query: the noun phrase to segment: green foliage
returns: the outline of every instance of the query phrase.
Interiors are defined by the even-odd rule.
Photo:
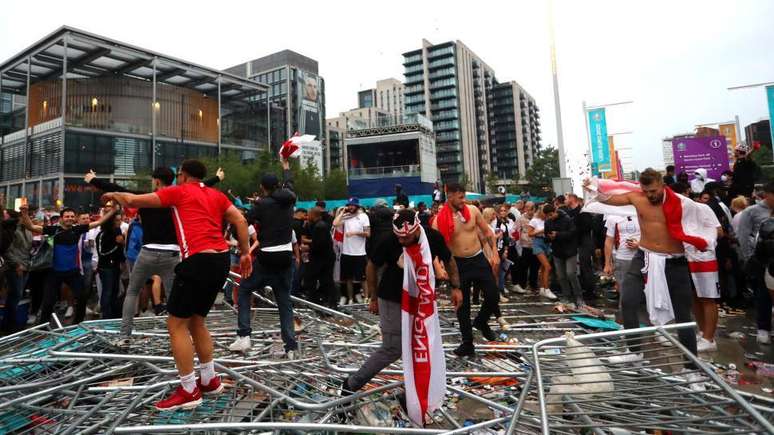
[[[770,180],[774,179],[774,166],[772,163],[772,148],[765,145],[758,150],[752,153],[751,156],[752,160],[756,162],[761,169],[761,177],[755,182],[764,183]]]
[[[526,178],[529,183],[525,188],[534,193],[545,191],[545,188],[551,188],[552,184],[552,178],[559,177],[560,173],[559,164],[558,150],[552,147],[548,147],[539,150],[538,154],[533,158],[533,163],[527,171]]]
[[[202,159],[208,169],[208,174],[213,175],[218,167],[222,168],[225,173],[225,180],[216,187],[224,191],[231,190],[233,194],[244,198],[251,195],[259,190],[260,180],[265,174],[274,174],[281,179],[282,171],[280,163],[274,154],[267,152],[259,154],[255,160],[241,160],[238,154],[223,155],[218,158]],[[335,199],[346,197],[347,188],[346,183],[346,177],[342,171],[332,171],[328,177],[323,178],[315,165],[301,166],[298,160],[293,160],[291,164],[291,170],[295,191],[300,200],[312,200],[320,198]]]
[[[497,193],[498,182],[499,180],[497,176],[490,172],[486,176],[485,180],[486,188],[486,194],[493,194]]]

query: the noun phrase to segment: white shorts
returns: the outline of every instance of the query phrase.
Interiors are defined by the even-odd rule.
[[[714,277],[708,276],[700,276],[705,274],[698,274],[699,276],[692,276],[693,289],[697,297],[711,299],[717,299],[721,298],[719,282],[716,273]],[[698,281],[704,281],[703,285],[697,285]]]

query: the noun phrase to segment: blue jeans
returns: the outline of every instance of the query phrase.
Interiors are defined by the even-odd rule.
[[[499,264],[498,283],[498,288],[500,293],[504,293],[506,277],[508,271],[513,264],[506,258],[502,258]]]
[[[241,282],[238,294],[238,324],[237,335],[241,337],[250,336],[251,332],[250,319],[251,321],[252,292],[267,286],[272,288],[279,311],[282,338],[286,351],[296,350],[298,346],[295,338],[293,316],[293,309],[290,297],[290,290],[292,282],[292,267],[288,266],[284,268],[269,268],[262,266],[256,259],[253,263],[253,271],[251,276]]]
[[[28,275],[26,271],[20,277],[14,265],[10,265],[5,273],[7,292],[5,304],[5,313],[2,328],[5,332],[10,333],[15,332],[18,328],[16,317],[18,304],[26,283]]]
[[[101,268],[99,271],[102,291],[100,301],[101,315],[103,319],[111,319],[120,317],[120,310],[118,306],[118,296],[121,272],[120,269],[106,268]]]

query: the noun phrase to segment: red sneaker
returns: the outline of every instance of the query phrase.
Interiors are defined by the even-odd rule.
[[[200,389],[197,386],[192,393],[188,393],[181,385],[167,398],[156,403],[155,408],[160,411],[171,411],[179,409],[194,409],[202,403],[202,397]]]
[[[220,393],[224,390],[224,386],[221,382],[220,376],[216,375],[210,382],[208,385],[203,385],[201,382],[201,378],[197,379],[197,389],[201,390],[202,395],[215,395]]]

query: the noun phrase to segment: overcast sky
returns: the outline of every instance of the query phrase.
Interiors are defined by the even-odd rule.
[[[286,48],[319,60],[320,73],[325,79],[328,118],[356,106],[356,91],[374,86],[377,79],[389,77],[403,79],[402,53],[420,47],[422,37],[436,43],[460,39],[495,70],[499,81],[516,80],[534,96],[541,109],[544,145],[557,143],[549,58],[547,3],[543,1],[290,1],[144,1],[116,2],[94,1],[30,1],[4,0],[0,6],[0,57],[3,61],[64,24],[214,68],[224,68]],[[632,1],[557,0],[555,8],[556,38],[565,145],[569,157],[577,162],[588,149],[581,101],[594,105],[633,99],[635,104],[608,109],[608,131],[633,133],[617,137],[615,142],[633,148],[636,168],[663,167],[660,138],[692,130],[695,124],[729,120],[739,114],[742,125],[768,117],[763,88],[728,92],[728,86],[774,81],[774,0]]]

